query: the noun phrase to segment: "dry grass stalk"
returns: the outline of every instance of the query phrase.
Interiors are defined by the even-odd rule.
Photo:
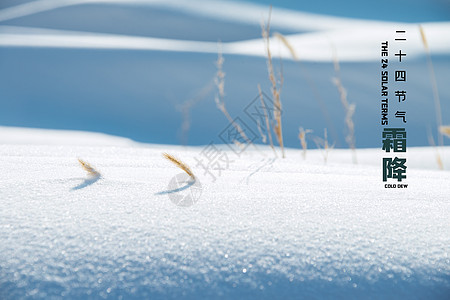
[[[266,125],[269,141],[271,147],[274,152],[275,156],[278,157],[276,151],[274,147],[273,142],[270,125],[267,109],[264,101],[261,88],[259,84],[258,85],[258,90],[261,103],[264,113]]]
[[[444,169],[443,163],[439,152],[436,147],[436,160],[440,170],[444,170]]]
[[[300,140],[302,148],[303,148],[303,152],[302,153],[303,159],[306,159],[307,144],[306,137],[307,134],[312,132],[312,130],[308,129],[304,130],[303,127],[300,127],[299,130],[299,134],[298,136]]]
[[[173,156],[167,153],[163,153],[162,156],[171,162],[179,168],[186,172],[191,178],[195,180],[196,179],[195,176],[189,167],[184,163],[180,160]]]
[[[215,79],[214,79],[218,92],[215,97],[215,101],[218,108],[226,117],[227,119],[234,127],[239,133],[242,138],[249,144],[251,144],[257,149],[256,147],[247,136],[239,124],[236,123],[232,118],[225,107],[224,98],[225,95],[224,90],[225,82],[224,77],[225,79],[225,74],[223,71],[223,66],[224,60],[221,49],[221,45],[219,42],[218,53],[218,59],[216,63],[217,71]]]
[[[293,46],[286,37],[279,33],[274,33],[274,36],[279,39],[282,43],[289,51],[293,59],[299,64],[302,76],[306,81],[311,90],[314,97],[317,102],[328,125],[331,130],[332,136],[337,137],[336,131],[333,123],[330,117],[330,115],[323,99],[320,94],[318,89],[307,70],[303,67]]]
[[[440,132],[444,135],[445,135],[450,138],[450,126],[440,126]]]
[[[440,170],[444,170],[444,168],[440,153],[439,154],[439,149],[436,145],[430,129],[428,129],[428,136],[429,144],[435,149],[436,153],[436,161],[438,166]]]
[[[276,32],[276,33],[273,34],[273,36],[279,39],[285,46],[289,51],[294,60],[297,61],[299,60],[297,55],[294,49],[294,48],[285,37],[281,34]]]
[[[83,169],[87,172],[89,176],[96,177],[100,176],[101,174],[93,167],[88,163],[79,158],[78,157],[78,161]]]
[[[350,104],[347,99],[347,90],[343,87],[340,75],[340,68],[335,49],[333,48],[333,57],[334,67],[336,75],[333,79],[333,82],[336,86],[338,90],[340,97],[341,102],[344,108],[346,113],[345,118],[345,122],[347,126],[348,133],[345,139],[352,151],[352,160],[355,165],[357,162],[356,150],[355,141],[355,128],[353,120],[353,116],[356,108],[356,104]]]
[[[245,149],[244,145],[240,142],[238,140],[234,139],[233,142],[239,149],[243,150]]]
[[[269,38],[270,30],[270,20],[272,7],[270,7],[269,16],[267,25],[266,27],[263,20],[261,25],[262,29],[262,37],[266,44],[267,60],[268,71],[269,79],[272,85],[272,91],[274,103],[274,118],[276,122],[273,129],[275,133],[282,152],[282,157],[285,158],[283,139],[282,131],[281,116],[281,110],[282,108],[280,98],[281,89],[282,81],[282,76],[280,80],[281,84],[277,84],[277,81],[274,72],[271,53],[270,48],[270,36]]]
[[[215,81],[216,86],[218,89],[218,94],[216,94],[215,101],[217,105],[220,110],[223,110],[225,105],[224,104],[223,100],[225,95],[224,91],[225,79],[224,81],[225,75],[225,74],[223,70],[223,66],[224,60],[222,53],[221,45],[219,42],[218,47],[218,58],[216,62],[217,71],[216,76],[214,81]]]
[[[259,119],[257,119],[257,127],[262,139],[262,140],[265,145],[267,142],[267,137],[263,132],[262,128],[261,127],[261,123]]]
[[[183,119],[181,127],[181,137],[180,137],[182,145],[188,145],[188,135],[191,125],[191,120],[190,115],[192,107],[199,102],[203,100],[210,94],[214,87],[214,82],[213,84],[212,79],[208,84],[203,87],[195,97],[187,100],[180,105],[177,106],[177,110],[178,110],[182,113]]]
[[[324,132],[324,139],[318,137],[314,138],[314,142],[316,143],[317,148],[322,149],[324,150],[322,152],[325,164],[327,163],[329,151],[334,148],[334,144],[330,146],[328,142],[327,130],[325,127]]]
[[[432,87],[433,95],[435,106],[436,120],[438,130],[442,127],[442,115],[440,101],[436,78],[429,48],[425,33],[422,26],[419,24],[419,28],[423,45],[425,49],[427,59],[427,63],[430,75]],[[443,147],[443,136],[442,132],[438,132],[438,145]]]

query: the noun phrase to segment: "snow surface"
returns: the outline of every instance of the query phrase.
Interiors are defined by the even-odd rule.
[[[302,159],[300,150],[288,149],[286,159],[274,159],[271,148],[248,149],[239,157],[223,146],[232,162],[215,182],[195,163],[203,148],[142,144],[100,134],[19,129],[2,127],[0,131],[0,291],[0,299],[37,298],[74,298],[173,299],[178,298],[321,299],[333,298],[412,299],[447,299],[450,294],[450,263],[448,255],[450,247],[450,175],[448,171],[426,170],[419,167],[434,164],[434,150],[429,148],[410,149],[417,167],[408,168],[407,189],[385,189],[381,179],[381,165],[372,165],[379,156],[380,149],[357,150],[360,160],[365,162],[355,165],[346,162],[342,155],[352,156],[348,150],[331,151],[328,165],[319,160],[320,150],[309,151],[306,161]],[[202,193],[197,203],[189,207],[173,205],[167,194],[168,182],[180,171],[160,156],[163,151],[176,155],[191,166],[202,185]],[[79,156],[101,171],[102,177],[94,180],[88,178],[76,161]],[[450,149],[446,148],[441,152],[448,158]]]

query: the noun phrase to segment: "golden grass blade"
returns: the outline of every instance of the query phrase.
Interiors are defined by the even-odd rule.
[[[167,153],[163,153],[162,156],[171,162],[179,168],[186,172],[191,178],[195,180],[195,176],[189,167],[184,163],[182,161]]]
[[[101,174],[93,167],[88,163],[84,161],[79,158],[78,159],[78,160],[82,168],[87,172],[89,176],[100,176]]]

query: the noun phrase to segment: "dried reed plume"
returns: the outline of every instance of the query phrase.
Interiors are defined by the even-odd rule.
[[[299,134],[298,136],[301,143],[302,149],[303,147],[303,151],[302,153],[303,159],[306,159],[307,144],[306,137],[307,134],[312,132],[312,130],[308,129],[304,130],[303,127],[300,127],[299,130]]]
[[[280,76],[279,84],[277,84],[277,80],[275,76],[273,67],[271,51],[270,50],[270,36],[269,38],[270,30],[270,22],[272,7],[270,7],[269,16],[267,25],[266,27],[263,20],[261,25],[262,31],[262,37],[266,44],[267,62],[269,79],[272,85],[272,91],[274,103],[274,116],[276,123],[273,128],[275,133],[282,152],[282,157],[285,158],[283,139],[282,131],[281,116],[281,111],[282,107],[281,105],[280,96],[283,79],[281,73]]]
[[[323,153],[324,163],[326,164],[328,159],[328,155],[330,151],[330,150],[334,148],[334,144],[331,146],[329,146],[327,133],[327,129],[325,127],[324,132],[324,139],[318,137],[314,138],[314,141],[319,149],[323,149]]]
[[[88,176],[97,177],[101,176],[101,174],[93,167],[88,163],[79,158],[78,157],[78,161],[83,169],[88,173]]]
[[[167,153],[163,153],[162,156],[184,171],[194,180],[196,179],[195,176],[189,167],[184,163],[182,161]]]
[[[434,100],[437,126],[439,130],[442,126],[442,115],[440,101],[437,84],[436,78],[429,48],[425,33],[421,25],[419,25],[419,29],[421,36],[422,42],[424,46],[426,54],[427,59],[427,63],[430,75]],[[438,131],[438,145],[443,147],[443,133]]]
[[[444,135],[445,135],[450,138],[450,126],[440,126],[440,132]]]
[[[264,99],[263,98],[262,91],[260,86],[258,83],[258,90],[261,103],[264,113],[266,126],[268,135],[269,141],[271,147],[274,152],[275,156],[278,157],[276,151],[274,147],[273,142],[270,125],[268,114]]]
[[[242,138],[249,144],[251,144],[257,149],[256,147],[247,136],[239,124],[234,121],[228,112],[225,107],[224,98],[225,95],[224,90],[225,82],[224,77],[225,79],[225,74],[223,71],[223,66],[224,60],[221,49],[221,45],[219,42],[218,53],[218,59],[216,63],[217,68],[217,72],[214,81],[218,90],[218,92],[215,97],[215,101],[218,108],[226,117],[227,119],[234,127],[239,133]]]
[[[337,57],[335,48],[333,46],[333,56],[334,68],[336,76],[332,79],[338,90],[340,97],[341,102],[344,108],[346,113],[345,118],[345,122],[347,126],[348,133],[345,139],[352,151],[352,160],[354,164],[357,164],[356,150],[355,143],[355,127],[352,119],[355,111],[356,107],[354,103],[350,104],[347,99],[347,90],[343,87],[340,75],[340,68],[339,63]]]

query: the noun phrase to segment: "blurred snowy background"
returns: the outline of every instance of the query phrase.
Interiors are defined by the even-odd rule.
[[[241,117],[245,123],[250,122],[243,109],[258,95],[257,84],[270,96],[264,47],[261,38],[260,22],[268,17],[269,1],[238,2],[232,1],[68,0],[21,1],[1,0],[0,8],[0,126],[10,126],[91,131],[126,137],[137,141],[162,144],[204,145],[211,141],[220,142],[218,135],[229,123],[216,107],[214,97],[216,90],[213,80],[216,72],[217,42],[221,40],[225,61],[225,103],[231,115]],[[436,135],[436,121],[431,83],[417,24],[422,23],[430,45],[441,101],[444,124],[450,123],[450,21],[450,3],[444,0],[422,1],[383,1],[374,2],[346,1],[337,3],[330,1],[281,1],[273,3],[271,30],[288,36],[301,62],[294,61],[285,47],[276,40],[271,43],[277,71],[280,67],[279,56],[283,58],[284,85],[281,96],[283,107],[283,132],[286,146],[299,148],[298,127],[310,128],[321,137],[325,127],[328,131],[329,139],[337,147],[346,147],[344,115],[338,92],[332,81],[334,74],[332,56],[333,46],[341,66],[342,82],[348,93],[348,101],[355,104],[356,147],[380,147],[380,41],[393,39],[396,30],[407,30],[408,40],[403,48],[408,55],[403,64],[408,72],[407,128],[409,146],[428,146],[428,129]],[[399,46],[392,43],[391,48],[391,62]]]

